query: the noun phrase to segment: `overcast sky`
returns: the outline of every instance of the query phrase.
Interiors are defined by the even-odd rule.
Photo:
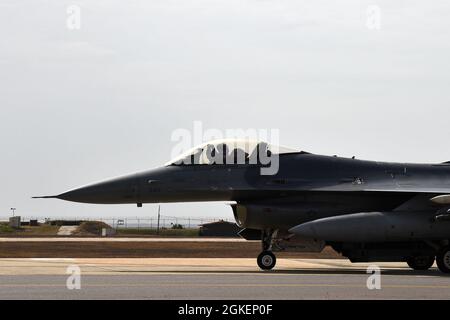
[[[194,120],[202,120],[204,128],[228,129],[233,128],[279,129],[281,144],[317,153],[350,156],[366,159],[412,162],[441,162],[450,160],[450,5],[448,1],[298,1],[269,0],[145,1],[71,1],[1,0],[0,8],[0,217],[7,217],[13,206],[21,216],[58,217],[155,216],[157,205],[144,205],[143,209],[132,205],[91,205],[52,200],[30,200],[33,195],[56,194],[94,181],[156,167],[168,161],[175,143],[171,141],[171,133],[178,128],[192,129]],[[223,204],[162,205],[163,214],[183,216],[216,216],[232,218],[231,210]],[[81,11],[80,30],[67,28],[67,7],[77,5]],[[380,9],[380,29],[368,26],[368,7]]]

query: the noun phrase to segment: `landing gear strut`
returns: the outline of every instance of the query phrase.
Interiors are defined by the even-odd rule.
[[[276,258],[274,254],[272,252],[272,240],[274,236],[277,232],[272,230],[266,231],[268,230],[263,230],[262,233],[262,250],[263,250],[259,255],[257,259],[257,263],[259,267],[263,270],[270,270],[274,268],[276,263]]]

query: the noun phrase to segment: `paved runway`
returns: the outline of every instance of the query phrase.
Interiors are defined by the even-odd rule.
[[[249,241],[242,238],[228,238],[224,237],[220,238],[198,237],[178,237],[180,238],[172,237],[165,238],[163,237],[153,237],[155,238],[147,237],[67,237],[62,236],[58,237],[0,237],[0,242],[69,242],[140,242],[259,242],[261,241]]]
[[[378,264],[381,268],[381,290],[368,290],[366,281],[370,275],[366,273],[367,264],[351,264],[344,260],[300,260],[280,259],[276,270],[271,272],[262,272],[258,270],[253,259],[0,259],[0,299],[450,299],[450,277],[442,274],[434,268],[427,272],[411,272],[404,264],[394,263],[386,263]],[[67,285],[67,267],[77,265],[81,269],[80,289],[68,290]]]

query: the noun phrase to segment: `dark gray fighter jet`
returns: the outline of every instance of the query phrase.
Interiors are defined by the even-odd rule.
[[[86,186],[54,196],[43,197],[88,203],[109,204],[133,203],[141,207],[143,203],[184,202],[193,201],[231,201],[235,220],[243,229],[239,235],[249,240],[262,240],[262,251],[256,260],[261,269],[268,270],[274,268],[276,261],[274,251],[289,250],[319,252],[327,245],[353,262],[392,261],[405,261],[413,270],[428,270],[435,261],[442,272],[450,273],[450,162],[435,164],[410,164],[378,162],[319,155],[246,140],[224,140],[206,143],[193,149],[162,167]]]

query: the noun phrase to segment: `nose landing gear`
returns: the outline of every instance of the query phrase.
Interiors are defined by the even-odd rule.
[[[262,251],[257,258],[257,263],[259,267],[263,270],[270,270],[274,268],[276,264],[276,258],[272,251],[272,241],[275,235],[276,235],[276,231],[270,230],[263,230],[262,233]]]
[[[259,267],[263,270],[269,270],[273,269],[276,263],[276,258],[274,254],[270,251],[262,251],[257,258],[257,263]]]

